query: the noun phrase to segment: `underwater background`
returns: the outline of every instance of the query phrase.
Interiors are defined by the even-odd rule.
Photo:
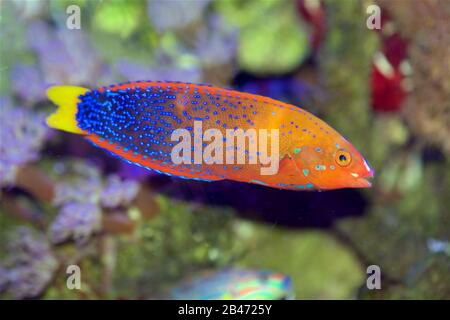
[[[375,1],[351,0],[248,0],[127,1],[3,0],[0,6],[0,297],[6,299],[94,299],[215,298],[334,299],[450,299],[450,0]],[[122,162],[77,136],[47,128],[44,120],[54,109],[44,93],[53,84],[69,84],[93,88],[131,80],[169,80],[202,83],[263,95],[302,107],[315,114],[345,135],[375,168],[374,186],[369,189],[347,189],[319,192],[286,191],[230,181],[202,182],[168,177]],[[381,290],[367,288],[367,267],[375,265],[381,269]],[[374,4],[381,8],[381,29],[369,30],[367,8]],[[81,289],[68,288],[71,266],[79,266]]]

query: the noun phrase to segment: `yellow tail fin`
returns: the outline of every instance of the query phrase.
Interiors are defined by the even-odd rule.
[[[78,97],[90,90],[88,89],[75,86],[52,86],[47,91],[47,95],[50,100],[58,106],[58,109],[46,119],[47,125],[53,128],[73,133],[82,134],[85,132],[79,128],[76,121],[77,105],[79,101]]]

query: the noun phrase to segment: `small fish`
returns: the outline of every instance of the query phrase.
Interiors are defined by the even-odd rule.
[[[92,90],[73,86],[55,86],[48,89],[47,95],[59,108],[46,119],[50,127],[82,135],[96,146],[106,149],[116,156],[128,162],[169,175],[183,178],[208,181],[231,180],[257,184],[281,189],[300,190],[319,190],[345,188],[362,188],[371,186],[369,180],[375,174],[367,162],[351,143],[324,122],[301,108],[262,96],[204,85],[176,82],[130,82]],[[205,163],[207,159],[190,159],[182,163],[175,163],[172,156],[178,142],[173,140],[173,133],[180,129],[190,132],[188,139],[194,141],[193,153],[200,148],[204,156],[209,145],[203,133],[210,129],[216,130],[225,143],[232,141],[232,153],[242,151],[246,161],[228,162],[228,149],[218,156],[222,162]],[[270,164],[277,170],[271,174],[261,174],[268,162],[254,163],[251,158],[262,154],[261,140],[250,139],[240,146],[227,135],[230,130],[242,130],[246,132],[268,130],[267,141],[270,151]],[[276,139],[278,149],[270,149]],[[264,149],[264,154],[269,157],[269,152]]]
[[[184,280],[180,285],[171,290],[168,298],[179,300],[189,299],[196,300],[274,300],[289,299],[293,299],[293,291],[290,277],[282,274],[269,271],[258,271],[236,268],[229,268],[216,272],[208,272],[189,279]]]

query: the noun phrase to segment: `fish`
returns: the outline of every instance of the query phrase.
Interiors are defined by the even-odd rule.
[[[209,271],[186,278],[169,291],[167,298],[177,300],[231,300],[280,300],[293,299],[294,296],[291,278],[284,274],[267,270],[256,270],[233,267],[229,267],[218,271]]]
[[[205,85],[172,81],[135,81],[91,89],[67,85],[52,86],[47,91],[47,96],[58,108],[48,116],[47,123],[50,127],[80,135],[95,145],[108,151],[113,155],[127,162],[174,177],[204,181],[230,180],[289,190],[325,190],[345,188],[369,188],[375,173],[366,160],[350,142],[325,122],[302,108],[263,96]],[[244,134],[241,141],[237,133]]]

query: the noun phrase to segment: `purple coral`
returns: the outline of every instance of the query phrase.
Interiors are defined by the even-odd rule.
[[[219,16],[214,16],[209,19],[208,24],[198,32],[196,43],[196,52],[202,63],[207,66],[212,65],[219,65],[231,62],[234,57],[235,57],[237,48],[237,30],[227,26]]]
[[[199,19],[210,1],[208,0],[184,1],[158,1],[152,0],[148,1],[147,10],[148,15],[152,23],[155,27],[160,32],[179,28],[189,24]]]
[[[45,100],[45,96],[46,86],[43,80],[43,78],[38,69],[34,66],[30,65],[18,64],[12,68],[10,76],[11,78],[12,88],[13,92],[23,100],[25,104],[30,105],[37,102]]]
[[[41,147],[46,136],[47,130],[44,121],[44,115],[33,113],[32,111],[22,108],[13,108],[10,98],[0,96],[0,186],[10,183],[14,183],[17,170],[20,166],[26,163],[37,159]]]
[[[111,73],[109,68],[103,64],[99,57],[93,49],[87,36],[82,30],[70,30],[66,28],[61,28],[56,31],[51,30],[47,24],[41,21],[37,21],[30,24],[27,31],[27,38],[31,48],[37,55],[44,75],[44,80],[46,84],[68,83],[85,85],[90,84],[97,85],[97,82],[103,82],[107,83],[111,81]]]
[[[56,205],[62,205],[71,202],[83,202],[98,203],[98,202],[102,188],[102,184],[101,179],[97,171],[93,169],[89,171],[93,174],[83,179],[77,179],[73,181],[67,182],[61,182],[56,185],[55,190],[55,196],[52,202]]]
[[[0,269],[0,285],[11,297],[16,299],[33,298],[39,296],[48,285],[58,267],[58,262],[53,253],[45,237],[41,234],[37,234],[30,229],[25,227],[17,228],[17,230],[9,244],[8,251],[8,255],[3,265]]]
[[[81,244],[85,243],[89,237],[100,230],[102,225],[102,208],[112,208],[129,205],[131,201],[135,198],[139,190],[139,184],[131,180],[123,180],[115,175],[108,176],[104,182],[101,177],[100,173],[94,166],[78,162],[73,169],[78,178],[58,183],[55,189],[55,193],[54,204],[60,207],[60,211],[50,226],[50,238],[53,243],[60,243],[72,239]]]
[[[2,293],[6,291],[8,287],[9,283],[9,274],[8,269],[4,268],[5,267],[0,266],[0,293]]]
[[[86,203],[76,202],[65,204],[58,215],[52,223],[49,232],[50,238],[53,243],[60,243],[73,238],[78,243],[83,243],[94,233],[100,230],[101,226],[101,213],[100,209],[96,204],[87,202]]]
[[[105,186],[101,194],[100,198],[102,206],[108,208],[114,208],[119,206],[128,205],[136,196],[139,190],[139,184],[132,180],[121,180],[118,176],[114,175],[110,175],[107,179]]]
[[[76,162],[73,166],[65,167],[63,164],[56,166],[55,170],[64,176],[72,169],[75,179],[68,178],[56,184],[55,191],[55,196],[53,202],[56,206],[61,207],[59,213],[51,224],[49,232],[50,238],[53,243],[59,243],[73,239],[79,243],[83,243],[94,233],[100,230],[101,226],[101,211],[98,205],[100,195],[102,188],[102,183],[100,173],[96,167],[83,162]]]

